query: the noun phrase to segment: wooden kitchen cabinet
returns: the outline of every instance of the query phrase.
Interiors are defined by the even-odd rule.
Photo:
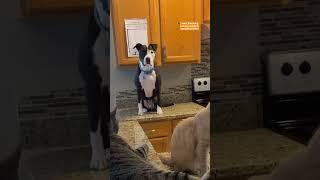
[[[62,14],[74,12],[81,12],[83,11],[88,12],[93,9],[94,5],[94,0],[20,0],[21,7],[22,13],[25,16],[30,16],[48,14]]]
[[[157,54],[155,62],[155,65],[161,65],[161,49],[160,32],[159,11],[159,7],[158,0],[140,0],[136,1],[130,0],[111,0],[111,15],[113,26],[114,39],[117,61],[119,65],[133,65],[138,64],[138,57],[128,57],[127,52],[128,52],[127,48],[127,44],[125,26],[125,19],[132,19],[136,18],[141,19],[147,18],[148,27],[147,32],[148,30],[148,38],[149,44],[157,44],[159,48],[157,50]]]
[[[174,129],[177,125],[183,119],[175,119],[173,120],[164,120],[145,122],[140,122],[140,124],[146,135],[153,146],[156,152],[170,152],[171,139]]]
[[[203,21],[203,0],[141,0],[137,1],[127,0],[111,0],[111,9],[115,46],[117,61],[119,65],[134,65],[138,63],[138,57],[129,58],[127,54],[127,49],[124,19],[135,18],[147,18],[148,26],[148,36],[149,44],[154,43],[158,45],[156,60],[157,67],[163,63],[189,63],[200,62],[201,46],[201,25]],[[198,23],[199,28],[198,30],[188,31],[180,30],[180,25],[187,22]]]
[[[149,139],[150,141],[157,153],[163,152],[167,152],[169,151],[169,147],[170,141],[169,137],[161,137],[159,138],[155,138]]]
[[[208,24],[210,23],[210,0],[203,0],[203,23]]]
[[[170,136],[172,131],[171,128],[171,121],[157,121],[153,122],[149,122],[141,123],[141,125],[146,134],[148,138],[154,138],[161,137]]]
[[[160,9],[161,17],[160,15],[161,27],[161,39],[163,54],[163,61],[166,63],[177,63],[196,62],[200,62],[201,44],[200,27],[202,23],[202,0],[160,0]],[[180,27],[183,23],[187,23],[189,22],[194,23],[198,23],[199,27],[199,30],[181,30]]]
[[[156,151],[157,152],[165,152],[169,151],[171,135],[172,135],[172,125],[170,120],[166,120],[164,121],[159,121],[145,122],[141,122],[140,124],[144,131],[146,135],[149,139],[151,143]]]

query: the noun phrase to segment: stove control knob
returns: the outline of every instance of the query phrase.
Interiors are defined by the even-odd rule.
[[[299,67],[300,72],[303,74],[308,74],[311,70],[311,66],[309,62],[305,61],[301,63]]]
[[[282,74],[288,76],[293,72],[293,68],[291,64],[287,63],[284,63],[282,66],[281,70]]]

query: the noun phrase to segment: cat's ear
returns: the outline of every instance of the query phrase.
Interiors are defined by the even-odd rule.
[[[111,112],[110,111],[110,115],[109,128],[110,134],[117,134],[119,129],[119,123],[116,117],[117,107]]]

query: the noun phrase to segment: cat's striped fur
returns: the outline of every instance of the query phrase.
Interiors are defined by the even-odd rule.
[[[111,167],[110,172],[112,180],[128,180],[126,179],[134,180],[199,180],[199,178],[188,174],[183,172],[179,172],[159,169],[152,164],[147,160],[148,149],[148,145],[142,145],[141,147],[134,150],[118,135],[115,134],[110,136],[111,144],[111,150],[110,148],[111,156]],[[202,180],[206,180],[210,179],[209,176],[209,172],[203,176]]]

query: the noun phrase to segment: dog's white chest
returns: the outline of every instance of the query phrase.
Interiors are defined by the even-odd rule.
[[[150,74],[146,74],[143,72],[140,73],[139,78],[143,91],[144,90],[146,97],[152,97],[153,93],[154,88],[155,90],[156,75],[154,71]]]

